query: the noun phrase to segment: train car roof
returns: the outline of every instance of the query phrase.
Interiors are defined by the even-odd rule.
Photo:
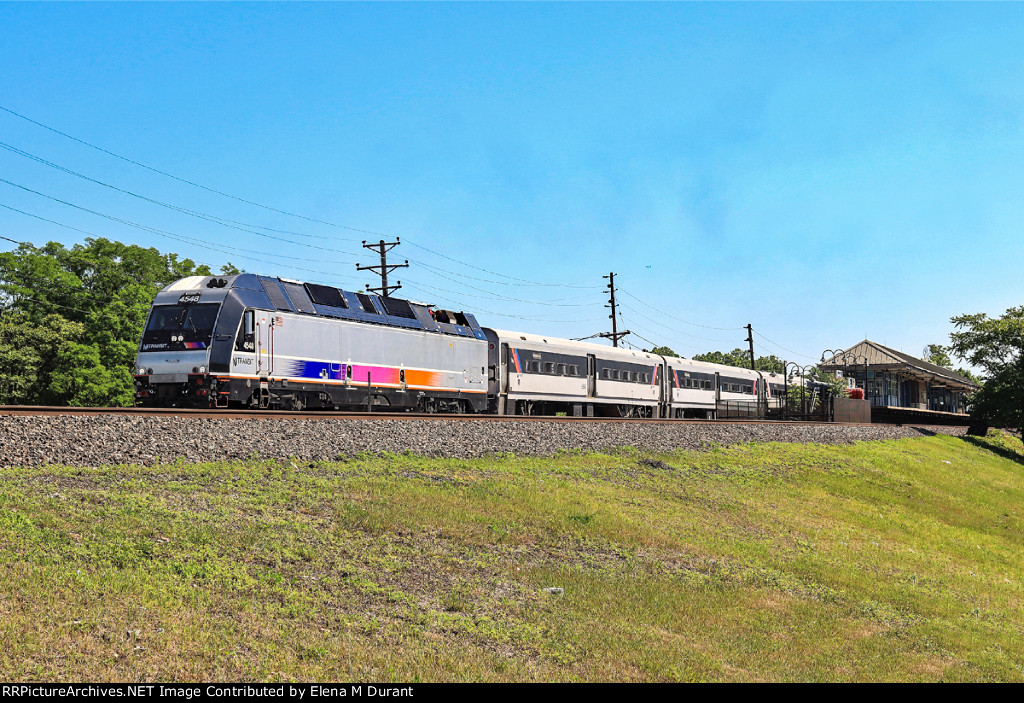
[[[485,340],[485,336],[474,316],[468,312],[446,310],[398,298],[345,290],[329,286],[284,278],[245,273],[235,275],[213,276],[191,276],[172,282],[157,294],[153,305],[192,304],[223,301],[232,294],[248,307],[433,332]]]
[[[639,350],[632,350],[619,347],[615,347],[525,332],[493,329],[502,342],[510,342],[521,341],[536,344],[556,346],[561,348],[574,350],[584,353],[599,354],[605,357],[660,360],[660,356]]]

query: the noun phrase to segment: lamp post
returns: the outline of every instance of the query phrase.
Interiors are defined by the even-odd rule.
[[[865,397],[867,397],[867,383],[868,361],[866,355],[858,355],[850,354],[846,351],[842,349],[833,350],[827,348],[821,355],[821,363],[825,362],[827,357],[831,357],[831,359],[841,358],[845,375],[848,368],[863,363],[864,367],[864,383]]]
[[[793,370],[793,376],[798,370],[801,380],[801,414],[805,419],[807,415],[806,404],[806,386],[804,380],[806,374],[806,370],[813,365],[800,365],[793,362],[784,362],[784,378],[786,381],[786,406],[788,410],[788,379],[790,375],[790,366]]]

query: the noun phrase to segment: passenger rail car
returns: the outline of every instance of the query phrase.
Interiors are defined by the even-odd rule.
[[[487,329],[486,333],[490,344],[490,366],[497,372],[489,392],[497,401],[493,410],[500,414],[531,415],[551,415],[561,412],[577,416],[658,417],[662,393],[661,385],[664,374],[664,361],[662,357],[643,352],[602,346],[526,333]]]
[[[250,274],[230,276],[195,276],[172,283],[157,295],[146,324],[135,366],[136,403],[143,406],[359,409],[428,412],[467,412],[509,415],[565,415],[655,418],[718,417],[720,407],[742,413],[766,405],[766,399],[776,395],[781,376],[768,379],[761,372],[528,333],[481,328],[474,316],[400,299],[345,291],[333,287]]]

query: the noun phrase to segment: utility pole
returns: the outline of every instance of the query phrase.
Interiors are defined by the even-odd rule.
[[[609,304],[604,306],[611,309],[610,317],[612,321],[612,333],[600,333],[598,336],[611,339],[614,347],[618,347],[618,340],[623,337],[631,333],[628,329],[621,333],[617,331],[617,321],[615,297],[614,273],[610,272],[609,276],[602,276],[610,281],[607,285],[610,295]]]
[[[401,239],[397,237],[395,242],[386,242],[382,239],[376,244],[368,244],[363,240],[362,247],[378,252],[380,256],[380,264],[364,267],[357,263],[356,265],[357,271],[370,270],[377,272],[381,278],[381,287],[371,287],[367,284],[367,291],[375,293],[379,292],[382,296],[387,297],[394,291],[402,288],[400,280],[395,286],[388,286],[388,273],[396,269],[409,266],[408,259],[402,264],[388,264],[386,253],[399,244]]]
[[[748,332],[748,336],[746,340],[749,344],[750,366],[751,370],[755,370],[755,361],[753,344],[752,331],[752,327],[749,323],[745,326]]]

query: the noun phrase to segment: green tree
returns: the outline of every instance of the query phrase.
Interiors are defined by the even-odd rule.
[[[134,395],[131,372],[141,332],[155,293],[172,281],[191,275],[210,275],[210,269],[173,254],[99,238],[69,248],[53,241],[39,248],[24,243],[13,251],[0,253],[0,398],[21,404],[86,405],[129,405]]]
[[[737,348],[727,353],[719,351],[710,351],[706,353],[696,355],[692,358],[695,360],[724,365],[749,368],[750,365],[748,353],[739,348]]]
[[[953,370],[953,363],[950,353],[953,348],[934,344],[930,344],[925,347],[924,354],[924,360],[947,369]],[[962,367],[955,369],[955,373],[968,379],[978,385],[982,385],[982,379],[970,370]]]
[[[650,353],[662,356],[673,357],[678,357],[678,355],[670,348],[666,346],[655,346],[650,352]]]
[[[766,357],[762,356],[755,359],[755,369],[762,371],[766,371],[778,373],[784,373],[784,366],[785,362],[774,355],[770,355]]]
[[[985,384],[971,398],[972,416],[992,425],[1019,428],[1024,436],[1024,305],[1007,310],[1000,318],[990,318],[984,313],[961,315],[951,319],[957,330],[951,334],[951,351],[958,357],[983,370]]]
[[[930,344],[925,347],[924,354],[925,352],[924,360],[947,369],[952,369],[953,363],[949,355],[947,348],[941,345],[935,344]]]
[[[750,369],[750,356],[748,351],[737,348],[729,352],[713,351],[696,355],[692,359],[718,364]],[[756,370],[766,371],[778,373],[784,373],[784,362],[773,355],[756,357],[754,366]]]

